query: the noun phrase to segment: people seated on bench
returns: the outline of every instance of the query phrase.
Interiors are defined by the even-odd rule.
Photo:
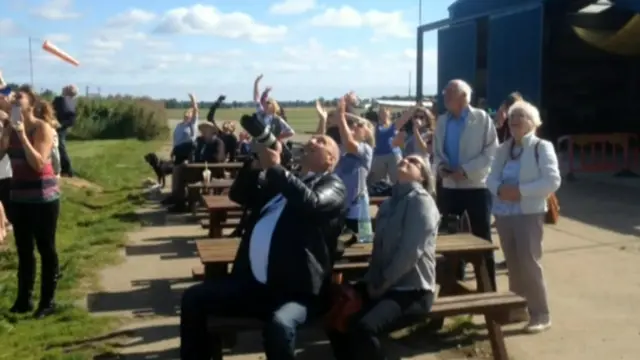
[[[332,119],[328,119],[323,111],[319,111],[319,119],[320,123],[318,127],[321,131],[327,127],[323,124],[329,121],[336,125],[339,131],[342,153],[339,162],[334,172],[343,180],[347,189],[347,210],[345,224],[347,228],[355,234],[358,234],[358,224],[363,213],[369,206],[368,198],[367,179],[371,167],[373,154],[373,146],[375,146],[375,139],[371,123],[365,119],[354,116],[345,112],[351,94],[347,94],[339,100],[337,111],[333,113]],[[355,242],[356,236],[349,242]]]
[[[511,137],[498,148],[487,183],[488,188],[494,196],[492,210],[509,274],[509,290],[526,298],[530,321],[526,330],[532,333],[544,331],[551,326],[551,322],[542,267],[540,263],[542,255],[543,226],[547,205],[547,198],[559,188],[561,179],[557,158],[553,144],[536,136],[535,131],[541,124],[540,114],[536,107],[526,101],[517,101],[508,109],[508,124]]]
[[[381,205],[377,214],[375,233],[372,254],[368,270],[363,281],[357,284],[356,288],[361,295],[363,302],[361,310],[349,319],[346,332],[328,331],[336,360],[364,360],[387,359],[384,351],[381,347],[378,338],[404,317],[411,316],[427,315],[434,301],[436,258],[436,239],[440,215],[432,195],[434,186],[431,171],[421,156],[414,155],[405,158],[399,163],[397,171],[398,179],[393,188],[391,197]]]
[[[203,122],[198,125],[198,129],[201,135],[197,138],[193,158],[193,163],[220,163],[225,161],[225,146],[223,142],[219,137],[217,133],[218,131],[214,124],[207,122]]]
[[[229,199],[250,209],[247,230],[241,239],[231,275],[195,285],[185,291],[181,304],[181,360],[208,359],[221,350],[220,338],[214,334],[213,339],[207,333],[207,316],[258,318],[266,323],[263,334],[266,357],[270,360],[294,360],[296,329],[318,311],[329,285],[338,238],[342,228],[341,215],[344,207],[345,189],[341,180],[331,173],[339,158],[339,150],[334,141],[325,136],[314,136],[308,141],[302,163],[306,175],[299,179],[280,166],[282,144],[274,150],[261,147],[258,160],[249,160],[240,171],[230,190]]]
[[[174,164],[172,179],[172,193],[165,203],[175,204],[179,207],[184,206],[183,201],[186,196],[184,184],[180,178],[181,165],[188,161],[192,158],[194,149],[194,143],[197,135],[196,131],[198,123],[199,111],[198,104],[195,95],[190,93],[189,96],[191,103],[191,107],[185,111],[183,121],[176,125],[173,134],[173,147],[171,153],[171,158]],[[173,210],[179,210],[178,207]]]

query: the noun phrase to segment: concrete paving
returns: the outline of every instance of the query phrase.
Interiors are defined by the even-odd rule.
[[[525,335],[520,332],[521,325],[507,327],[507,347],[514,360],[628,360],[640,358],[640,316],[637,311],[640,303],[640,218],[637,214],[640,207],[640,191],[622,186],[610,186],[582,180],[565,184],[559,193],[562,217],[559,224],[545,228],[545,253],[543,261],[552,311],[553,327],[550,331],[536,335]],[[116,315],[129,320],[118,332],[120,359],[178,359],[178,307],[181,291],[190,284],[191,268],[198,264],[193,240],[205,236],[205,230],[181,217],[166,214],[163,210],[151,207],[141,214],[147,225],[130,235],[129,244],[122,251],[124,262],[101,272],[102,291],[88,295],[87,302],[88,310],[97,315]],[[426,360],[475,358],[455,349],[439,351],[430,345],[427,337],[411,336],[390,345],[394,354],[404,359]],[[305,331],[300,340],[300,359],[317,360],[331,359],[327,343],[321,333]],[[240,353],[227,358],[235,360],[252,360],[263,359],[259,334],[245,334],[239,340]],[[483,318],[476,318],[479,342],[483,339]],[[507,274],[499,277],[499,289],[507,289]]]

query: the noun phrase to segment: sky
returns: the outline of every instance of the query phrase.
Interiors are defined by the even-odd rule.
[[[64,84],[75,83],[84,91],[88,85],[90,93],[146,95],[157,98],[187,99],[187,92],[194,92],[201,100],[212,100],[222,93],[232,100],[247,100],[251,99],[253,79],[260,74],[264,74],[263,86],[273,86],[273,96],[282,100],[308,100],[322,96],[332,98],[354,89],[361,97],[408,94],[410,75],[412,93],[415,86],[416,30],[420,16],[418,0],[216,0],[197,2],[190,0],[113,0],[109,1],[81,0],[0,0],[0,70],[8,82],[30,83],[29,44],[31,38],[34,86],[59,90]],[[424,73],[425,94],[435,92],[437,61],[437,34],[433,32],[425,34]],[[447,17],[447,8],[453,0],[431,0],[422,2],[422,24]],[[80,67],[74,67],[43,51],[42,42],[48,40],[80,61]]]

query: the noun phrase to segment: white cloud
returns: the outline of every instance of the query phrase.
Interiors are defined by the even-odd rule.
[[[147,23],[155,19],[156,15],[154,13],[139,9],[131,9],[127,11],[119,14],[107,20],[107,26],[114,28],[128,28]]]
[[[59,20],[74,19],[79,17],[82,15],[80,13],[73,11],[73,0],[50,0],[45,2],[40,6],[33,9],[31,13],[36,16],[49,20]]]
[[[13,36],[21,33],[21,31],[17,25],[10,19],[0,19],[0,35],[5,36]]]
[[[91,49],[99,53],[113,53],[118,51],[123,48],[123,43],[117,40],[113,40],[105,37],[97,37],[90,41],[89,45],[90,49]]]
[[[414,35],[409,25],[404,19],[401,11],[385,12],[374,10],[367,11],[362,13],[350,6],[343,6],[339,8],[328,8],[321,14],[315,16],[310,20],[311,25],[318,27],[358,28],[363,27],[368,27],[372,29],[375,39],[387,37],[404,38],[409,38]]]
[[[309,11],[315,8],[317,5],[315,0],[284,0],[277,3],[272,4],[269,8],[269,13],[273,14],[282,15],[290,15],[301,14]]]
[[[171,34],[185,34],[208,35],[234,39],[248,39],[254,42],[263,43],[281,40],[287,33],[287,27],[282,25],[274,26],[262,24],[255,21],[250,15],[239,12],[223,13],[211,6],[199,5],[200,4],[187,8],[183,7],[174,9],[167,12],[163,17],[160,23],[155,30],[156,33]]]
[[[51,33],[53,34],[48,34],[44,36],[44,39],[48,40],[55,44],[60,43],[65,43],[70,41],[71,40],[71,36],[67,34],[59,33]]]

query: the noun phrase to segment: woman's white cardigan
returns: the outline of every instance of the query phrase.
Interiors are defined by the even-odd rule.
[[[520,158],[520,165],[519,188],[521,195],[520,206],[523,214],[545,213],[547,209],[547,198],[560,187],[561,179],[557,156],[551,142],[539,138],[531,133],[522,138],[522,145],[523,151]],[[487,181],[487,186],[493,195],[497,196],[499,187],[503,183],[501,178],[504,165],[510,158],[510,151],[513,138],[499,145]]]

